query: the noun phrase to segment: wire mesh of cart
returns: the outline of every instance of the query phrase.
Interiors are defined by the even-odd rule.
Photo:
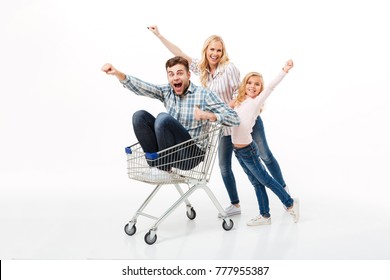
[[[141,216],[156,220],[145,235],[144,240],[147,244],[151,245],[155,243],[157,239],[156,232],[159,226],[177,207],[183,203],[186,205],[186,215],[191,220],[195,219],[197,214],[187,198],[198,189],[203,189],[211,200],[219,212],[222,219],[222,226],[224,230],[228,231],[232,229],[234,224],[232,220],[226,216],[226,213],[207,184],[208,184],[216,157],[217,149],[223,130],[223,125],[207,122],[202,128],[202,132],[199,136],[171,147],[155,153],[145,153],[138,142],[126,148],[127,160],[127,172],[129,178],[156,186],[139,208],[128,223],[124,227],[125,233],[131,236],[135,234],[137,229],[136,225],[138,217]],[[145,209],[157,193],[164,185],[174,185],[180,196],[161,216],[157,217],[146,213]],[[184,192],[180,184],[186,184],[189,188]]]

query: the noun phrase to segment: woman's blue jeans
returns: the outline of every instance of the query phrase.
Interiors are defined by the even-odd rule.
[[[259,150],[256,145],[252,140],[252,143],[247,146],[243,148],[234,148],[234,152],[240,164],[244,170],[255,189],[256,194],[259,206],[260,214],[265,217],[269,217],[270,215],[269,202],[265,186],[272,190],[277,196],[280,200],[287,208],[293,206],[293,200],[290,196],[285,190],[274,178],[269,175],[264,167],[261,162],[259,155]]]
[[[190,135],[180,122],[167,113],[160,113],[156,118],[145,110],[140,110],[134,113],[132,121],[135,134],[144,152],[150,154],[159,152],[159,159],[148,161],[149,165],[158,167],[160,169],[168,171],[173,167],[184,170],[188,170],[193,168],[199,164],[204,158],[204,152],[193,142],[179,149],[170,149],[169,153],[161,153],[161,151],[191,139]]]
[[[218,146],[219,165],[221,174],[231,202],[233,204],[239,204],[239,198],[237,190],[235,178],[232,169],[232,165],[233,145],[231,139],[231,135],[227,136],[223,136],[220,141],[219,148]],[[253,128],[252,136],[254,141],[257,145],[260,153],[260,157],[266,166],[268,170],[272,176],[278,183],[284,187],[286,186],[280,167],[276,159],[269,148],[266,138],[265,133],[263,122],[259,115]]]

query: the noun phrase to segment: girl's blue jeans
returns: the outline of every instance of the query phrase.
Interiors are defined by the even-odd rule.
[[[293,206],[293,200],[290,196],[285,190],[274,178],[269,175],[264,167],[261,162],[259,155],[259,150],[256,144],[252,140],[252,143],[247,146],[243,148],[234,148],[234,152],[240,164],[244,170],[252,184],[255,189],[256,194],[259,206],[260,214],[265,217],[270,217],[269,201],[265,187],[270,188],[280,200],[287,208]]]
[[[230,200],[232,204],[239,204],[239,198],[235,178],[232,169],[232,165],[233,145],[231,139],[231,135],[227,136],[223,136],[220,141],[218,149],[219,164],[220,170],[224,184],[227,190]],[[286,186],[280,167],[276,159],[273,155],[268,145],[266,138],[263,122],[259,115],[253,128],[252,136],[255,143],[257,144],[261,160],[263,161],[271,175],[278,183],[284,187]]]

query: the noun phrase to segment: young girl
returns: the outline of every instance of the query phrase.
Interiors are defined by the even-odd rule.
[[[259,207],[260,215],[255,217],[246,223],[250,226],[266,225],[271,224],[271,220],[268,197],[265,188],[266,186],[275,193],[284,205],[293,218],[294,222],[298,222],[299,218],[299,205],[297,199],[292,199],[289,194],[276,180],[267,173],[260,160],[258,147],[252,138],[251,132],[261,107],[267,98],[288,72],[293,66],[293,60],[288,60],[279,75],[272,81],[268,87],[264,88],[262,75],[256,72],[252,72],[247,74],[240,85],[237,98],[230,102],[231,107],[236,111],[241,121],[240,125],[232,128],[232,140],[234,147],[234,152],[240,164],[244,170],[255,189]]]

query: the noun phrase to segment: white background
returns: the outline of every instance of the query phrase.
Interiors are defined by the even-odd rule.
[[[389,19],[385,1],[265,1],[259,0],[217,1],[132,1],[118,0],[106,1],[14,0],[0,3],[0,78],[0,144],[0,259],[277,259],[390,259],[390,244],[388,158],[390,154],[390,137],[388,131],[390,86],[388,81],[390,60],[388,33]],[[153,83],[166,83],[164,62],[172,56],[146,27],[151,24],[158,24],[160,32],[191,56],[199,57],[203,42],[210,34],[218,34],[224,38],[230,58],[244,76],[249,70],[262,72],[266,82],[271,80],[290,57],[294,60],[295,66],[269,99],[263,117],[269,143],[283,170],[284,175],[292,193],[300,197],[302,204],[302,218],[288,244],[277,244],[278,234],[289,221],[282,212],[280,204],[271,193],[271,207],[274,211],[273,229],[266,233],[277,236],[272,246],[262,239],[262,228],[247,235],[245,221],[255,215],[257,206],[252,187],[236,162],[235,169],[245,216],[236,221],[236,231],[232,235],[239,245],[229,254],[222,254],[210,246],[211,254],[200,245],[211,238],[207,231],[215,222],[214,217],[217,213],[201,194],[193,199],[199,202],[197,223],[210,217],[210,224],[200,224],[195,234],[180,234],[183,220],[167,222],[167,228],[180,233],[165,232],[159,237],[160,247],[145,248],[142,238],[147,228],[140,230],[136,249],[121,229],[152,188],[127,179],[124,147],[135,142],[131,124],[132,112],[144,108],[154,113],[164,111],[162,104],[155,100],[139,97],[122,88],[115,78],[100,71],[102,65],[108,61],[122,71]],[[229,202],[216,165],[212,180],[213,190],[224,206]],[[218,240],[218,250],[232,245],[222,240]],[[217,238],[229,234],[218,228]],[[168,192],[160,201],[168,199],[172,193]],[[259,251],[253,249],[253,241],[259,246]],[[191,246],[181,241],[184,236]]]

